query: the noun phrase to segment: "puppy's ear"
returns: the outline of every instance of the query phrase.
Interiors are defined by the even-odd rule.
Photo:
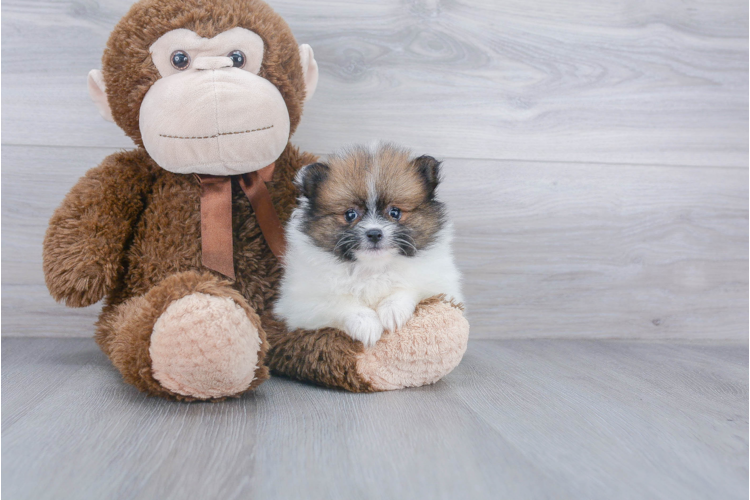
[[[302,195],[309,199],[314,198],[318,187],[325,181],[328,176],[329,169],[328,165],[321,163],[315,163],[303,167],[299,170],[295,178],[294,184],[298,188]]]
[[[413,160],[413,163],[417,169],[425,184],[429,197],[433,196],[435,191],[441,180],[441,175],[440,168],[441,162],[430,156],[424,155]]]

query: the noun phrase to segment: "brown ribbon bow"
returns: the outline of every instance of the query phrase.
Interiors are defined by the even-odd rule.
[[[265,183],[272,181],[275,162],[257,171],[235,176],[218,176],[203,174],[196,174],[201,184],[201,221],[202,263],[206,267],[235,280],[233,253],[232,204],[232,178],[238,178],[239,184],[250,202],[263,235],[273,254],[281,261],[285,252],[285,244],[283,228],[273,205],[271,197]]]

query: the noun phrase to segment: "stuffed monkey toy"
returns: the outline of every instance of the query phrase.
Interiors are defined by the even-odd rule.
[[[408,325],[368,348],[336,329],[290,331],[271,314],[281,275],[284,246],[282,227],[297,201],[293,179],[298,169],[317,160],[288,143],[301,118],[304,101],[313,95],[319,75],[311,47],[297,44],[286,22],[261,0],[143,0],[135,4],[113,30],[102,59],[103,68],[89,73],[88,90],[104,118],[114,121],[135,142],[136,149],[112,154],[78,181],[51,218],[43,247],[44,277],[52,297],[72,307],[83,307],[105,300],[96,328],[96,341],[127,382],[152,395],[179,400],[218,400],[251,391],[269,377],[269,370],[296,379],[357,392],[388,390],[433,383],[457,366],[466,348],[469,328],[460,306],[437,297],[421,302]]]

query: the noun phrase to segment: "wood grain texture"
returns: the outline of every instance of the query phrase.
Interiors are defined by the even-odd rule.
[[[322,72],[317,94],[309,104],[295,140],[306,150],[324,154],[345,144],[385,138],[448,157],[610,163],[721,166],[748,166],[748,5],[744,0],[636,1],[605,0],[596,2],[537,0],[474,1],[328,0],[323,2],[271,1],[271,5],[287,19],[299,41],[312,44]],[[128,0],[7,0],[2,4],[3,106],[3,142],[9,144],[129,147],[130,142],[115,125],[104,122],[86,96],[86,74],[98,65],[110,30],[132,3]]]
[[[611,341],[471,341],[463,363],[442,381],[424,388],[376,394],[353,394],[322,389],[275,377],[250,396],[218,404],[177,404],[143,396],[122,382],[91,339],[4,339],[3,344],[3,494],[12,499],[128,498],[317,499],[385,498],[414,499],[602,499],[747,499],[748,481],[748,347],[734,343],[646,343]]]
[[[570,164],[446,160],[446,177],[443,192],[456,221],[456,254],[465,278],[465,296],[473,334],[480,338],[598,337],[613,338],[722,338],[747,339],[748,265],[748,170],[625,166],[616,164],[608,167]]]
[[[2,241],[2,295],[3,335],[57,336],[89,337],[93,335],[93,325],[102,306],[98,305],[83,309],[71,309],[55,303],[47,291],[42,270],[42,243],[49,219],[68,191],[87,170],[94,167],[115,150],[91,148],[2,147],[3,174],[2,191],[3,236]]]
[[[748,174],[747,170],[618,165],[606,166],[536,162],[512,162],[447,159],[444,164],[445,178],[439,192],[449,206],[456,228],[455,252],[464,277],[466,302],[474,338],[594,337],[615,338],[693,338],[746,339],[748,328]],[[3,156],[3,334],[29,336],[91,336],[98,307],[83,310],[67,309],[54,303],[46,291],[41,270],[41,245],[49,216],[78,177],[114,150],[105,149],[5,146]]]

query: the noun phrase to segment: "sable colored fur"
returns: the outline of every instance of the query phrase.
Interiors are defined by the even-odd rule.
[[[439,162],[430,157],[424,156],[411,160],[408,151],[391,144],[384,144],[376,150],[355,146],[330,156],[325,163],[317,163],[306,167],[305,172],[300,174],[297,181],[305,200],[303,209],[299,211],[301,219],[301,228],[317,246],[330,252],[345,260],[353,260],[356,243],[360,241],[356,227],[352,227],[345,219],[345,211],[355,209],[364,217],[368,209],[369,197],[377,194],[371,209],[386,218],[389,205],[400,207],[401,215],[395,236],[398,240],[401,254],[409,256],[433,243],[436,236],[445,224],[445,208],[435,197],[435,190],[438,184],[438,172]]]
[[[393,332],[405,326],[412,316],[419,302],[435,295],[444,294],[453,299],[461,301],[460,276],[455,266],[451,248],[452,228],[447,219],[445,206],[435,197],[440,178],[440,162],[429,156],[411,158],[408,151],[391,144],[382,144],[372,148],[354,147],[329,157],[327,162],[307,166],[298,173],[296,181],[301,191],[299,203],[286,227],[287,243],[285,273],[275,311],[292,328],[339,328],[368,347],[375,345],[385,331]]]

